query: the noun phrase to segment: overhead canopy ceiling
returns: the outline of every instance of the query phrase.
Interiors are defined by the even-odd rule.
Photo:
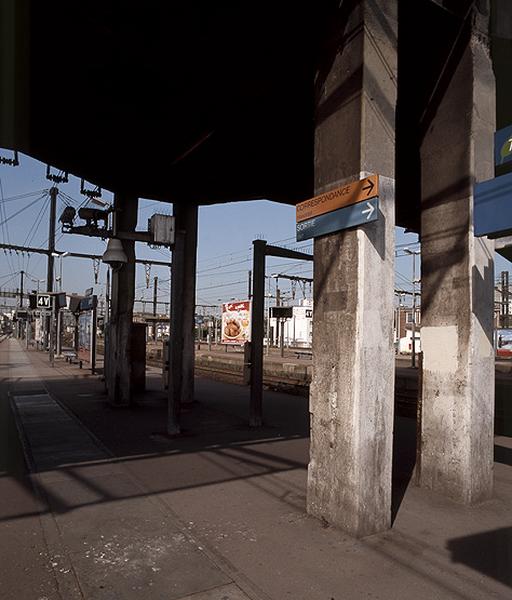
[[[86,2],[19,0],[4,0],[0,37],[7,52],[3,52],[0,110],[0,145],[17,149],[108,189],[166,201],[205,204],[263,197],[293,204],[313,194],[314,79],[319,54],[328,37],[340,0],[307,1],[261,0],[257,2],[184,0],[169,2],[150,0],[143,2],[92,0]],[[410,181],[405,194],[398,185],[397,221],[404,226],[418,227],[419,203],[417,160],[418,120],[430,95],[428,87],[437,78],[458,31],[460,17],[451,0],[402,0],[399,4],[399,117],[397,133],[397,172]]]
[[[312,188],[312,101],[314,48],[324,14],[313,2],[203,2],[184,0],[177,2],[146,1],[140,2],[105,1],[71,2],[67,1],[31,2],[26,21],[30,24],[29,70],[30,90],[28,151],[31,155],[113,190],[130,190],[141,196],[173,201],[218,202],[262,196],[292,202],[304,198]],[[325,14],[331,3],[325,2]]]

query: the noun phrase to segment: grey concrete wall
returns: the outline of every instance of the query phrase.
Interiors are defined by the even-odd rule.
[[[316,192],[320,193],[370,173],[380,173],[379,221],[356,229],[315,239],[314,280],[315,302],[313,338],[313,377],[310,390],[311,442],[307,503],[309,512],[357,536],[367,535],[389,528],[391,518],[391,479],[394,385],[393,314],[394,261],[394,131],[396,96],[396,0],[378,2],[364,0],[354,3],[342,3],[340,19],[339,44],[333,44],[334,53],[325,55],[318,74],[315,149],[315,170]]]
[[[126,406],[130,404],[132,399],[132,361],[131,338],[133,315],[133,308],[135,289],[135,241],[122,240],[123,249],[129,261],[119,270],[112,273],[111,311],[108,340],[109,346],[106,350],[109,360],[108,372],[106,383],[109,399],[112,404],[118,406]],[[121,209],[116,215],[116,226],[118,231],[134,231],[137,223],[138,199],[134,197],[126,196],[121,197],[116,193],[115,206]]]
[[[180,322],[181,330],[182,377],[181,381],[180,402],[185,403],[192,402],[194,397],[194,362],[195,348],[194,341],[195,329],[196,275],[197,250],[198,212],[197,205],[182,204],[173,206],[173,212],[176,218],[176,230],[184,231],[183,255],[173,252],[173,260],[182,261],[183,275],[183,288],[181,292],[181,318]],[[171,331],[171,341],[173,336]]]
[[[464,503],[477,502],[492,495],[493,477],[494,354],[493,349],[493,242],[473,237],[473,182],[492,178],[494,173],[493,138],[495,119],[494,80],[487,42],[485,18],[479,17],[432,120],[421,148],[422,174],[422,342],[424,361],[420,484]]]

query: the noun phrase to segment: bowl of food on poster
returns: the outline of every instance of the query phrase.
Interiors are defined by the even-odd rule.
[[[250,316],[251,302],[246,299],[241,301],[232,301],[222,305],[222,342],[228,344],[243,344],[250,341]]]

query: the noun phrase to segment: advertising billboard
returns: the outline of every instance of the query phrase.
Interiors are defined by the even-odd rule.
[[[96,343],[97,325],[96,321],[97,317],[96,309],[97,305],[97,296],[93,295],[82,298],[80,305],[78,320],[78,355],[79,359],[90,363],[92,372],[94,373],[96,360]]]
[[[93,319],[93,315],[92,311],[88,311],[80,313],[78,323],[78,354],[80,359],[88,362],[91,360],[92,340]]]
[[[223,304],[222,307],[222,344],[242,345],[247,342],[250,342],[251,324],[251,301],[235,301]]]

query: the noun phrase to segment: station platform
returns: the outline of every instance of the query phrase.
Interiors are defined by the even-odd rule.
[[[414,486],[415,421],[397,416],[395,423],[393,482],[393,528],[359,541],[305,514],[309,423],[307,398],[273,391],[264,392],[264,427],[256,430],[247,428],[248,388],[197,376],[195,402],[183,408],[183,436],[171,439],[165,435],[166,399],[158,369],[148,372],[148,388],[130,409],[114,409],[107,403],[102,379],[61,360],[52,368],[45,353],[24,349],[17,340],[9,338],[0,342],[0,596],[4,600],[129,600],[143,597],[149,600],[344,600],[503,599],[512,597],[512,437],[495,437],[495,491],[493,500],[467,508]]]

